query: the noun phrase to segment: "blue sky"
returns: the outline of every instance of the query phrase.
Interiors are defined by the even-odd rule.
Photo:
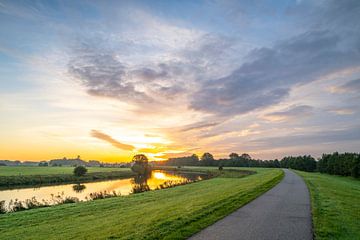
[[[356,1],[307,0],[295,1],[54,1],[0,1],[0,144],[0,158],[38,160],[79,154],[88,159],[111,161],[129,160],[134,153],[146,153],[154,160],[209,151],[217,157],[224,157],[233,152],[246,152],[256,158],[280,158],[286,155],[309,154],[320,156],[322,152],[345,151],[359,151],[360,140],[360,3]]]

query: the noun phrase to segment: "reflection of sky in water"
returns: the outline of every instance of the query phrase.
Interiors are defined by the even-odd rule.
[[[111,192],[116,191],[116,193],[121,193],[121,195],[127,195],[131,193],[132,189],[132,178],[117,180],[104,181],[88,183],[84,183],[85,189],[77,193],[73,188],[74,184],[69,184],[53,186],[46,186],[38,188],[14,189],[10,190],[6,190],[0,191],[0,200],[5,200],[7,204],[11,199],[13,200],[17,199],[21,201],[35,197],[39,202],[43,199],[47,200],[51,200],[51,194],[57,195],[63,193],[64,196],[69,196],[78,198],[80,200],[85,200],[85,196],[89,196],[90,193],[108,191],[106,192]],[[156,170],[157,171],[153,171],[151,177],[147,181],[148,186],[149,184],[150,189],[156,189],[160,185],[167,181],[181,182],[186,180],[186,178],[182,176],[175,175],[160,171]]]

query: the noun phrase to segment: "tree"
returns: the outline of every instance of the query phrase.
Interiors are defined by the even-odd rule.
[[[197,166],[199,162],[199,159],[197,155],[196,154],[192,154],[194,155],[181,157],[174,158],[170,158],[166,161],[164,163],[165,165],[176,166]]]
[[[235,160],[239,158],[239,155],[236,153],[231,153],[229,156],[231,160]]]
[[[78,166],[74,168],[74,175],[80,177],[80,176],[84,176],[85,175],[87,171],[86,167],[82,166]]]
[[[148,164],[148,158],[143,154],[138,154],[134,156],[132,160],[132,168],[131,166],[132,171],[138,174],[147,174],[151,173],[151,168]]]
[[[48,162],[44,161],[42,161],[37,165],[40,166],[48,166]]]
[[[214,158],[212,154],[208,153],[204,153],[201,158],[201,165],[206,166],[210,166],[214,165]]]

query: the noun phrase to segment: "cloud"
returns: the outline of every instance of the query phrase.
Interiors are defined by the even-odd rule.
[[[356,80],[352,80],[342,85],[336,87],[332,87],[331,90],[331,92],[336,93],[348,93],[352,92],[359,93],[360,91],[360,79],[354,79]]]
[[[194,153],[186,151],[186,152],[169,153],[164,153],[160,155],[157,156],[157,158],[166,160],[170,158],[184,157],[193,155]]]
[[[269,113],[263,116],[263,118],[269,121],[274,122],[280,122],[297,119],[306,117],[312,114],[313,107],[306,105],[303,105],[299,106],[294,106],[285,110]]]
[[[91,136],[102,140],[107,142],[113,145],[113,146],[126,151],[131,151],[135,149],[135,147],[131,145],[122,143],[112,138],[112,137],[97,130],[91,130]]]
[[[314,30],[283,41],[270,48],[261,48],[253,50],[247,57],[248,61],[243,64],[228,76],[206,82],[199,91],[194,94],[190,107],[196,110],[222,115],[234,115],[246,113],[256,109],[273,105],[285,99],[288,95],[291,88],[296,85],[308,83],[315,80],[325,74],[345,68],[360,65],[360,51],[354,49],[355,45],[344,46],[341,36],[328,30],[320,31]],[[360,40],[360,36],[355,37]]]
[[[114,53],[109,53],[102,49],[97,49],[93,46],[82,45],[68,64],[68,70],[71,76],[79,80],[82,85],[87,89],[88,94],[95,96],[108,97],[122,100],[127,98],[129,101],[140,102],[151,101],[151,98],[147,96],[144,92],[136,90],[134,84],[126,80],[126,67],[123,63],[119,61]]]
[[[201,122],[199,123],[191,124],[187,126],[186,126],[179,131],[183,132],[187,132],[189,131],[202,129],[209,128],[216,126],[222,123],[218,122]]]
[[[153,80],[165,78],[169,76],[169,74],[165,69],[161,69],[158,71],[155,70],[147,67],[143,67],[145,68],[140,68],[133,71],[132,74],[135,76],[133,77],[139,78],[146,81],[151,81]]]
[[[334,109],[330,109],[329,112],[339,115],[351,115],[355,113],[355,110],[354,109],[346,108],[336,108]]]
[[[360,140],[360,126],[354,126],[341,129],[335,129],[331,130],[331,129],[316,132],[300,134],[285,136],[264,138],[250,141],[251,145],[259,149],[269,149],[278,147],[301,146],[317,144],[322,144],[337,143],[345,141],[356,141]],[[335,147],[334,151],[337,149]]]

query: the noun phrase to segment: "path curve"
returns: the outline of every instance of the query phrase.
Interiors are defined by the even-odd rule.
[[[313,239],[312,234],[312,226],[310,200],[308,189],[302,178],[290,170],[284,169],[285,175],[282,181],[273,188],[248,204],[191,237],[190,240],[238,240],[242,239],[257,240],[309,240]]]

